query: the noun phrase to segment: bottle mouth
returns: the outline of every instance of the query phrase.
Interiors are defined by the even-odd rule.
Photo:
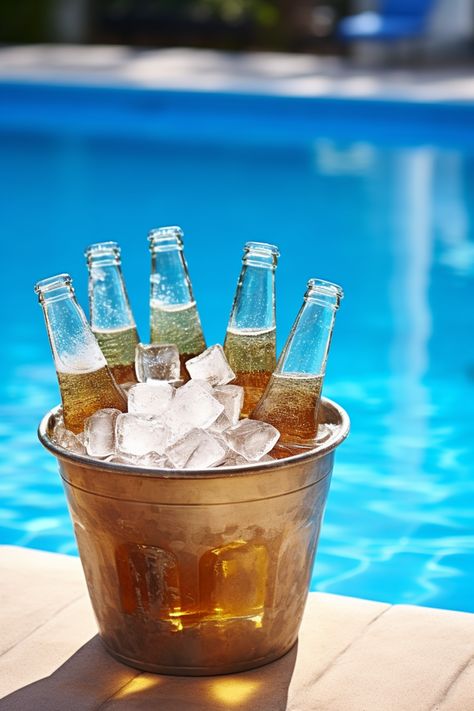
[[[159,251],[166,251],[174,249],[182,249],[183,239],[184,234],[182,229],[178,226],[168,226],[154,229],[149,232],[148,237],[150,251],[154,252]]]
[[[85,256],[93,255],[99,253],[107,252],[108,253],[113,253],[118,252],[120,255],[121,249],[118,243],[114,241],[105,241],[103,242],[95,243],[88,246],[85,250]]]
[[[71,296],[74,291],[72,285],[72,277],[67,273],[61,273],[38,281],[34,286],[34,291],[38,296],[40,301],[47,300],[54,300]]]
[[[305,296],[306,299],[310,299],[328,306],[332,306],[337,310],[344,295],[343,289],[338,285],[329,281],[317,278],[311,278],[307,284],[307,290]]]
[[[85,250],[84,254],[88,263],[88,264],[99,263],[103,265],[120,263],[121,249],[118,243],[114,241],[106,241],[89,245]]]
[[[243,260],[246,264],[250,264],[254,266],[258,266],[271,267],[276,266],[278,258],[281,255],[277,246],[269,243],[250,241],[245,243]]]

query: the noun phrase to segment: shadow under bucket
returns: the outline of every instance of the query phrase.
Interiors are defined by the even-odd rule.
[[[57,409],[46,414],[39,427],[40,442],[58,458],[83,568],[102,641],[114,658],[139,669],[165,674],[208,675],[238,672],[268,663],[284,655],[295,643],[303,613],[337,446],[345,439],[349,430],[349,417],[336,403],[323,398],[321,407],[322,421],[334,425],[332,435],[317,449],[276,461],[201,471],[149,469],[103,462],[67,452],[49,438]]]

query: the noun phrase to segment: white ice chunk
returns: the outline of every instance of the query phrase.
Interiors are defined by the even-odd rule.
[[[176,390],[167,382],[163,380],[152,380],[148,379],[146,383],[139,383],[134,385],[130,390],[128,394],[128,412],[134,414],[146,414],[158,416],[164,414],[170,404]]]
[[[210,433],[215,434],[220,434],[229,428],[233,423],[229,419],[224,411],[215,421],[214,423],[207,428]]]
[[[151,416],[143,416],[127,413],[122,413],[117,417],[116,426],[116,439],[118,452],[122,454],[139,456],[154,452],[162,455],[165,451],[167,439],[167,430],[159,418]]]
[[[61,419],[55,423],[53,434],[54,439],[58,445],[76,454],[85,454],[86,450],[80,436],[75,434],[66,428]]]
[[[236,466],[245,464],[249,464],[248,460],[244,457],[229,449],[223,461],[220,466]]]
[[[155,452],[151,452],[141,457],[140,456],[139,465],[144,467],[159,468],[172,468],[173,466],[169,459],[165,455],[161,455]]]
[[[174,381],[180,379],[180,367],[179,352],[177,346],[173,344],[147,344],[139,343],[136,348],[135,357],[135,366],[138,380],[145,383],[148,378],[159,380]]]
[[[177,380],[171,380],[167,381],[170,385],[174,387],[175,389],[183,385],[185,381],[183,379],[179,379]],[[150,383],[153,384],[157,382],[164,382],[162,381],[150,378],[147,378],[146,383]]]
[[[226,415],[231,424],[236,424],[239,420],[240,415],[244,399],[244,388],[237,385],[219,385],[214,388],[214,395],[224,406]]]
[[[84,443],[88,454],[93,457],[102,458],[115,453],[115,424],[120,411],[113,408],[106,408],[96,412],[85,421],[84,432]]]
[[[120,453],[115,453],[103,459],[105,460],[103,461],[120,464],[134,465],[138,466],[141,458],[139,456],[135,456],[130,454]]]
[[[177,390],[171,405],[166,414],[166,422],[170,432],[170,440],[175,441],[182,435],[194,428],[206,429],[224,412],[224,406],[213,396],[212,391],[207,383],[196,380],[191,380]]]
[[[192,379],[205,380],[213,386],[227,384],[236,377],[228,363],[223,349],[221,345],[217,344],[209,348],[199,355],[191,359],[186,362],[186,367]]]
[[[144,468],[169,468],[173,466],[166,456],[154,452],[150,452],[141,456],[129,454],[119,453],[107,457],[105,461],[116,463],[133,465]]]
[[[173,444],[166,450],[166,454],[176,468],[206,468],[216,466],[222,462],[226,454],[227,450],[226,446],[219,440],[203,430],[195,428],[191,430]]]
[[[270,451],[279,439],[280,435],[277,429],[268,423],[257,420],[244,419],[237,424],[225,431],[223,436],[232,450],[244,457],[249,461],[257,461]]]

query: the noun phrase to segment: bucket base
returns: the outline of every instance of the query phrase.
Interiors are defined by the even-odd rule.
[[[109,654],[118,661],[141,671],[151,672],[157,674],[177,676],[207,676],[222,675],[242,672],[257,668],[271,663],[281,658],[290,652],[297,645],[297,640],[283,651],[275,654],[245,662],[212,667],[182,667],[148,664],[144,662],[126,657],[109,648],[101,638],[102,643]]]

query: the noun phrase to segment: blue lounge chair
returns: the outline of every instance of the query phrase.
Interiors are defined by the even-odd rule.
[[[373,40],[378,41],[394,41],[419,37],[425,33],[429,14],[434,4],[434,0],[381,0],[379,12],[366,12],[344,18],[339,24],[338,33],[341,38],[347,41]]]

